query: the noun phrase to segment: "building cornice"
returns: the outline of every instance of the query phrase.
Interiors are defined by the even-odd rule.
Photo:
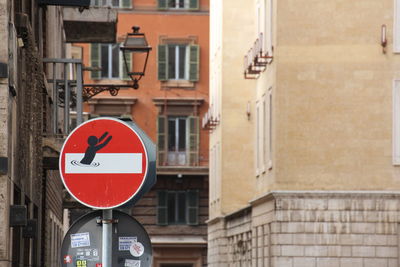
[[[202,237],[190,236],[154,236],[152,237],[151,238],[151,242],[153,247],[183,247],[181,246],[190,247],[206,247],[207,245],[207,241],[206,239]]]
[[[154,98],[152,99],[154,104],[157,106],[167,105],[174,106],[199,106],[203,104],[205,100],[203,99],[205,98],[191,98],[187,97],[173,98],[165,98],[159,97],[161,98]]]
[[[179,174],[184,175],[200,175],[205,176],[209,175],[209,170],[208,166],[158,166],[157,169],[157,175],[175,175]]]
[[[384,198],[388,199],[393,198],[400,198],[400,191],[321,191],[314,191],[271,191],[265,194],[253,199],[249,201],[250,205],[253,206],[261,203],[271,199],[284,198]]]

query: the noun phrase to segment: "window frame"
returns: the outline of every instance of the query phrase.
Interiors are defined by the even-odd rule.
[[[171,225],[199,225],[199,190],[191,190],[161,190],[157,191],[157,206],[156,210],[157,212],[156,216],[157,220],[157,225],[162,225],[166,226]],[[175,200],[174,208],[175,208],[174,220],[169,219],[169,209],[171,208],[169,205],[169,196],[173,195]],[[179,196],[180,194],[185,196],[185,205],[183,213],[179,213]],[[191,222],[190,213],[190,209],[194,209],[195,215],[194,221]],[[190,197],[194,197],[195,201],[195,205],[190,205]],[[163,195],[165,203],[161,206],[160,196]],[[184,219],[184,222],[179,221],[179,215],[183,215]],[[164,217],[166,221],[160,221]],[[159,213],[164,212],[163,216]]]
[[[392,115],[393,120],[392,125],[393,123],[392,130],[393,128],[392,137],[393,141],[392,142],[392,161],[393,165],[398,166],[400,165],[400,79],[395,79],[393,82],[393,100],[392,98],[393,104],[393,117]]]
[[[264,137],[264,144],[265,148],[264,155],[264,163],[267,169],[271,171],[273,164],[272,160],[273,148],[273,102],[272,87],[270,87],[265,95],[265,97],[264,102],[266,106],[264,114],[265,117],[264,122],[264,132],[265,130]]]
[[[125,67],[122,51],[119,49],[123,43],[94,43],[90,45],[90,65],[93,67],[97,67],[101,68],[103,60],[102,51],[102,47],[107,46],[107,66],[108,70],[107,73],[107,77],[103,77],[102,70],[92,71],[91,74],[91,80],[130,80]],[[118,69],[116,70],[118,74],[117,78],[112,76],[113,70],[113,63],[112,61],[114,57],[113,54],[113,45],[118,45]],[[132,61],[132,55],[130,54],[126,57],[129,65],[130,65]]]
[[[197,37],[181,38],[173,38],[165,36],[161,36],[157,51],[157,73],[158,79],[161,83],[161,87],[169,87],[189,89],[195,89],[195,83],[200,82],[200,47],[197,43]],[[169,79],[169,47],[172,46],[182,46],[182,45],[186,46],[185,73],[184,79]],[[179,64],[175,64],[175,70],[178,66],[179,69]],[[176,63],[176,56],[175,61]]]
[[[256,101],[255,114],[255,120],[256,124],[255,129],[255,173],[256,177],[260,176],[260,175],[265,173],[267,170],[271,170],[273,165],[272,159],[273,149],[273,104],[272,87],[270,87],[266,93],[262,95],[260,99]]]
[[[190,115],[174,115],[162,115],[158,116],[157,121],[157,145],[158,149],[157,154],[157,161],[159,165],[178,166],[198,166],[199,162],[199,153],[200,143],[199,145],[200,138],[199,117]],[[179,128],[175,128],[175,150],[170,150],[169,147],[170,138],[169,127],[169,123],[170,119],[178,121],[184,119],[185,121],[185,150],[176,150],[177,142],[179,143],[179,135],[180,134],[176,135],[176,131],[179,131]],[[179,164],[180,162],[179,156],[185,154],[184,164]],[[175,153],[175,160],[170,162],[170,156],[174,157],[173,156]]]
[[[188,125],[189,117],[187,116],[167,116],[168,123],[169,124],[170,121],[175,121],[175,129],[174,134],[175,138],[174,139],[175,145],[175,149],[170,151],[169,146],[169,137],[167,140],[167,152],[182,152],[179,147],[180,143],[180,131],[182,126],[181,125],[181,120],[185,120],[184,129],[185,137],[184,135],[185,140],[184,145],[184,149],[183,151],[187,152],[189,139],[188,141]],[[168,125],[167,136],[168,137],[170,136],[169,125]]]
[[[182,0],[168,0],[168,9],[173,9],[171,10],[175,9],[177,10],[188,9],[189,7],[189,1],[187,0],[183,0],[183,4],[183,7],[179,7],[179,2],[182,1]],[[175,7],[170,6],[171,2],[175,2]]]
[[[171,47],[175,47],[175,53],[174,62],[175,66],[174,71],[175,77],[173,78],[170,77],[170,73],[168,71],[168,75],[167,79],[171,81],[185,81],[189,80],[190,59],[189,53],[190,49],[190,45],[188,44],[167,44],[168,54],[169,54],[169,49]],[[183,77],[185,78],[180,78],[180,67],[181,63],[180,58],[182,56],[179,48],[181,47],[184,46],[185,50],[185,59],[183,69]],[[168,56],[167,61],[168,68],[169,70],[170,60],[169,55]]]
[[[200,9],[200,0],[184,0],[184,5],[183,7],[179,7],[179,4],[177,4],[179,0],[157,0],[157,6],[159,10],[164,10],[169,11],[167,10],[176,11],[195,11]],[[173,1],[175,2],[175,7],[171,7],[169,3]]]
[[[111,79],[109,80],[116,79],[121,79],[121,51],[119,50],[120,46],[119,42],[114,44],[100,44],[100,66],[102,66],[103,59],[102,50],[103,47],[107,47],[107,65],[108,69],[107,76],[103,76],[103,74],[101,70],[100,72],[100,79]],[[118,45],[117,50],[118,48],[118,55],[117,59],[118,69],[114,71],[118,71],[117,77],[113,77],[114,68],[113,67],[114,63],[113,60],[115,59],[113,51],[114,50],[113,45]]]
[[[393,52],[396,53],[400,53],[400,0],[394,0],[394,16],[393,25],[394,23],[393,32]]]
[[[124,6],[124,0],[117,0],[118,2],[118,6],[114,5],[113,4],[113,0],[93,0],[91,2],[91,6],[103,7],[107,7],[110,6],[112,8],[117,8],[121,9],[126,8],[132,8],[132,1],[129,1],[129,6]],[[110,5],[108,5],[107,1],[109,1]],[[103,3],[100,3],[101,2]],[[104,3],[105,2],[107,3]]]

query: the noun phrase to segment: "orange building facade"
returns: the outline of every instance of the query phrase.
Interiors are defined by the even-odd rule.
[[[140,26],[140,32],[144,32],[151,48],[145,75],[140,81],[138,91],[131,88],[119,88],[117,96],[112,96],[106,91],[89,98],[85,105],[86,117],[91,118],[100,116],[129,117],[157,144],[157,184],[129,211],[145,227],[151,238],[153,247],[153,267],[198,267],[207,265],[207,230],[205,222],[208,218],[208,130],[202,129],[200,120],[208,109],[209,71],[209,0],[151,0],[119,0],[107,1],[98,0],[92,2],[96,5],[109,5],[118,9],[117,44],[74,44],[72,55],[82,58],[87,71],[84,72],[84,82],[89,89],[94,85],[117,86],[133,84],[127,76],[119,47],[133,26]],[[137,64],[134,57],[128,64]]]

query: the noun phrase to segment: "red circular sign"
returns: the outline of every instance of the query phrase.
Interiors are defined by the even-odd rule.
[[[143,142],[137,133],[130,127],[122,121],[111,118],[100,118],[88,121],[80,125],[72,131],[65,141],[61,151],[59,166],[62,180],[67,190],[76,200],[85,205],[92,208],[106,209],[113,208],[120,206],[127,202],[134,197],[144,183],[147,172],[148,162],[147,153]]]

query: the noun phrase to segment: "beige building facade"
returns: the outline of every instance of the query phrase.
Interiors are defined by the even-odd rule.
[[[398,266],[400,262],[400,216],[400,54],[400,1],[394,0],[317,1],[267,0],[237,1],[212,1],[210,17],[210,109],[202,124],[210,130],[210,218],[208,222],[208,266],[273,266],[286,267],[309,266],[313,267],[330,266]]]

